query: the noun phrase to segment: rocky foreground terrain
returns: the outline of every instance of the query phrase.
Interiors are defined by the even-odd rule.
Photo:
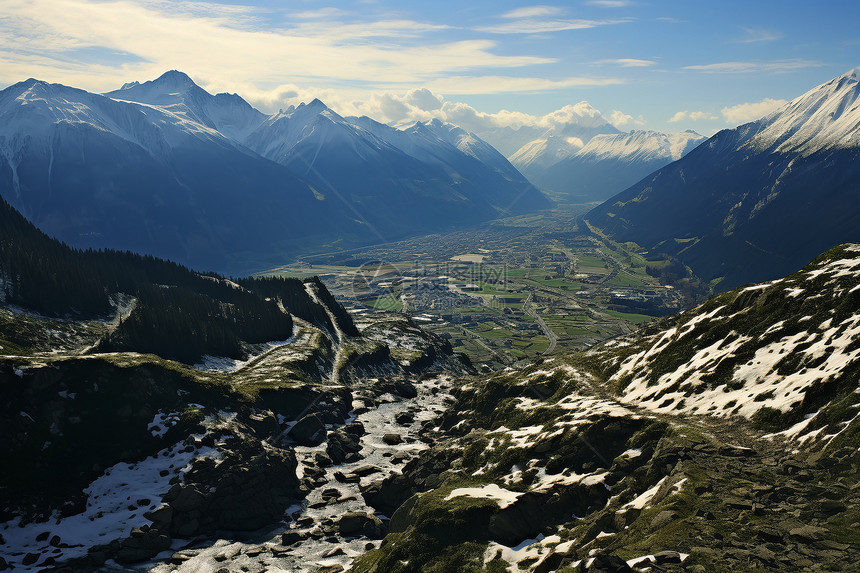
[[[457,400],[432,435],[434,446],[404,468],[403,475],[390,477],[364,492],[371,504],[392,517],[383,545],[356,560],[354,571],[805,571],[854,571],[860,552],[860,454],[858,440],[860,330],[860,245],[834,248],[791,277],[726,293],[691,311],[664,320],[630,336],[609,341],[587,354],[549,357],[522,370],[510,370],[462,385],[455,393]]]
[[[832,248],[794,276],[725,293],[699,307],[581,353],[558,352],[521,368],[480,376],[444,342],[404,318],[369,318],[357,324],[358,336],[320,328],[298,319],[291,340],[259,346],[245,362],[210,358],[193,368],[150,355],[74,353],[74,341],[107,326],[58,323],[12,310],[0,318],[25,322],[35,341],[54,331],[63,349],[5,356],[0,366],[4,477],[0,531],[0,570],[79,570],[212,571],[509,572],[740,571],[853,571],[860,556],[860,359],[860,245]]]

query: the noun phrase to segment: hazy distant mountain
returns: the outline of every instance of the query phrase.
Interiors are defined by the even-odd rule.
[[[580,147],[596,135],[621,133],[599,111],[585,100],[574,105],[568,105],[548,116],[542,125],[525,125],[515,128],[506,126],[491,128],[484,126],[472,128],[467,122],[462,125],[473,132],[492,145],[507,157],[519,168],[519,164],[512,160],[525,148],[534,146],[544,140],[555,138],[568,141],[576,147]]]
[[[589,212],[588,220],[617,239],[636,242],[650,250],[676,255],[705,280],[719,281],[717,288],[724,291],[740,284],[782,276],[801,267],[820,252],[836,244],[860,240],[860,101],[859,70],[854,70],[809,91],[764,118],[730,130],[721,131],[680,160],[665,167]]]
[[[626,133],[596,135],[583,146],[576,148],[565,140],[553,149],[550,141],[544,149],[535,148],[531,154],[523,153],[518,157],[512,158],[512,162],[537,186],[543,190],[567,194],[573,200],[580,202],[602,201],[623,190],[663,166],[682,157],[703,141],[705,137],[691,131],[669,134],[650,131],[638,130]]]
[[[484,201],[502,208],[508,212],[521,212],[529,210],[529,205],[546,207],[550,204],[519,171],[495,148],[475,135],[455,125],[444,123],[436,119],[425,122],[418,122],[406,129],[398,130],[365,117],[348,119],[353,123],[365,129],[413,158],[442,169],[447,175],[462,191],[482,197]]]
[[[163,108],[119,101],[76,89],[31,79],[0,91],[0,194],[42,230],[75,246],[126,249],[159,255],[206,268],[237,269],[237,253],[287,248],[298,238],[327,236],[339,227],[347,229],[351,221],[336,208],[324,212],[311,190],[288,170],[249,151],[215,129]]]
[[[387,238],[412,232],[490,219],[502,215],[525,212],[550,206],[550,202],[491,146],[457,128],[439,123],[420,124],[401,131],[366,118],[345,119],[317,100],[271,116],[244,141],[249,147],[264,156],[285,166],[310,182],[320,195],[346,199],[357,216],[368,223],[378,234]]]
[[[435,133],[431,138],[415,129],[384,137],[340,117],[319,100],[267,117],[236,95],[207,93],[182,72],[171,71],[152,81],[128,84],[105,96],[31,79],[0,91],[0,194],[43,230],[75,246],[127,249],[150,253],[202,267],[229,272],[252,270],[248,265],[271,264],[303,248],[367,243],[546,207],[551,203],[488,145],[473,136],[440,126],[424,126]],[[407,153],[406,148],[422,149],[421,153]]]

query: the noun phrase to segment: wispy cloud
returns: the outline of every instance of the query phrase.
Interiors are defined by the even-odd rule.
[[[499,34],[539,34],[591,28],[630,22],[629,18],[596,20],[582,19],[541,19],[529,18],[496,25],[478,27],[477,31]]]
[[[557,16],[564,13],[564,9],[556,6],[542,5],[533,6],[518,8],[502,14],[500,17],[513,19],[530,18],[535,18],[551,16]]]
[[[775,41],[781,38],[783,35],[779,32],[767,29],[759,28],[742,28],[743,36],[738,41],[742,43],[755,43]]]
[[[550,79],[531,77],[486,76],[453,76],[430,81],[425,84],[431,90],[447,94],[485,94],[515,92],[534,92],[560,89],[574,87],[589,87],[619,85],[625,82],[620,78],[571,77],[559,79]]]
[[[721,113],[728,122],[735,124],[741,124],[756,120],[767,115],[788,103],[787,100],[766,98],[761,101],[744,103],[726,107],[721,110]]]
[[[619,8],[629,6],[634,3],[626,0],[591,0],[585,3],[589,5],[608,8]]]
[[[817,67],[823,65],[819,62],[810,60],[798,59],[783,60],[766,62],[756,61],[735,61],[698,65],[684,66],[682,69],[712,73],[742,73],[765,72],[784,72],[813,67]]]
[[[691,121],[712,120],[720,119],[719,117],[709,112],[701,111],[691,111],[684,110],[675,113],[668,121],[671,123],[675,123],[687,120]]]
[[[595,64],[614,64],[623,67],[650,67],[658,64],[657,62],[652,60],[625,58],[619,59],[606,59],[595,62]]]
[[[351,87],[384,84],[412,86],[458,74],[480,77],[485,70],[523,68],[555,62],[555,58],[499,52],[497,43],[484,38],[453,41],[440,33],[448,26],[406,19],[391,19],[342,22],[324,19],[325,12],[305,13],[305,20],[247,6],[163,0],[105,0],[4,0],[0,37],[0,83],[11,83],[32,76],[98,91],[114,90],[118,81],[153,79],[167,69],[182,69],[211,90],[264,92],[290,83],[323,84]],[[75,53],[92,48],[128,57],[100,65],[75,60]],[[312,21],[311,16],[321,17],[322,21]]]

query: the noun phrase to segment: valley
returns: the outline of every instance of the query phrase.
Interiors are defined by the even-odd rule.
[[[102,94],[29,78],[0,92],[0,571],[202,573],[657,573],[855,571],[860,555],[860,211],[857,206],[860,94],[860,67],[793,98],[723,108],[724,118],[753,113],[759,118],[707,137],[690,130],[669,134],[639,128],[645,121],[615,108],[607,117],[584,100],[542,117],[504,110],[490,115],[422,90],[349,103],[343,115],[317,98],[262,112],[235,93],[211,94],[176,69]],[[506,20],[560,15],[562,8],[532,5],[499,16]],[[720,119],[713,112],[677,111],[667,122]],[[293,99],[291,83],[250,100]],[[385,124],[360,113],[368,107],[402,116]],[[659,69],[656,61],[624,59],[618,65]],[[477,134],[447,120],[458,117],[479,126]],[[627,9],[626,2],[588,2],[606,9]],[[373,36],[345,39],[357,51]]]
[[[590,205],[564,205],[529,216],[501,219],[472,230],[418,237],[375,247],[301,258],[293,264],[262,272],[260,276],[320,277],[355,316],[383,312],[405,313],[424,328],[448,338],[456,350],[465,352],[474,362],[495,369],[547,353],[551,344],[566,349],[585,349],[602,340],[632,331],[640,324],[674,312],[699,300],[705,293],[692,277],[674,277],[662,285],[657,270],[670,264],[665,260],[645,260],[634,244],[618,244],[589,229],[580,219]]]

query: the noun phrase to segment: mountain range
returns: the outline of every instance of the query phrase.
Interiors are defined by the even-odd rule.
[[[597,134],[581,146],[579,140],[552,135],[530,142],[510,157],[512,163],[536,185],[544,191],[562,193],[571,201],[583,203],[605,200],[658,169],[684,156],[706,139],[693,131],[668,134],[651,131],[635,130],[628,133],[609,133]]]
[[[121,89],[102,95],[31,79],[0,90],[0,195],[44,231],[76,247],[107,247],[144,252],[219,271],[239,271],[283,261],[285,257],[308,248],[333,248],[387,240],[415,232],[436,230],[551,206],[550,202],[503,158],[476,137],[437,123],[417,125],[403,134],[367,120],[368,130],[339,116],[318,100],[267,117],[236,95],[207,93],[182,72],[170,71],[153,81],[125,84]]]
[[[633,241],[649,251],[674,256],[719,290],[785,275],[803,266],[819,252],[843,242],[860,240],[860,202],[856,199],[860,185],[860,171],[857,166],[860,155],[860,70],[856,69],[815,88],[759,120],[715,134],[683,158],[659,170],[595,208],[585,218],[617,241]]]
[[[605,200],[658,169],[682,157],[703,141],[704,137],[692,131],[668,134],[651,131],[637,130],[622,132],[612,124],[592,105],[584,101],[556,112],[556,121],[540,125],[523,126],[517,129],[503,128],[478,132],[486,139],[505,153],[512,164],[541,190],[552,194],[565,202],[585,203]]]

